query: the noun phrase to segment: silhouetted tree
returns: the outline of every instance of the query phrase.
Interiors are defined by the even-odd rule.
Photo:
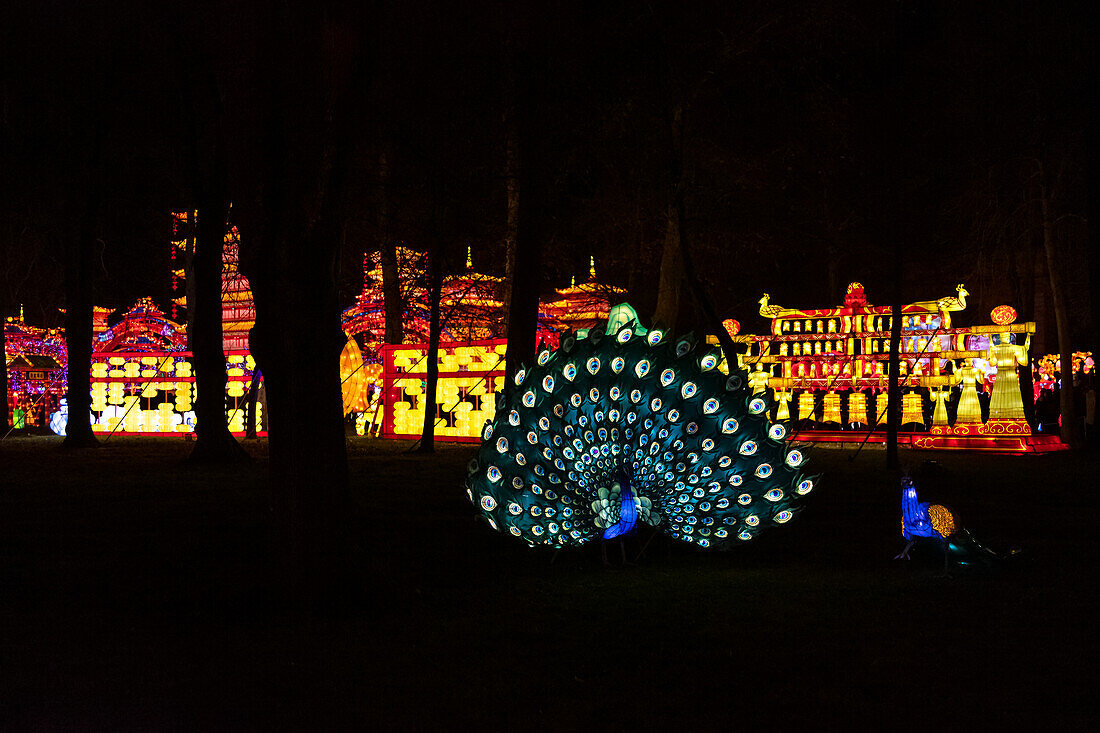
[[[338,358],[345,344],[336,292],[335,269],[347,210],[348,170],[353,154],[353,130],[362,118],[361,98],[366,72],[358,36],[358,19],[336,12],[285,6],[262,16],[251,82],[260,90],[253,106],[242,109],[243,134],[255,136],[257,145],[241,144],[237,170],[240,211],[233,207],[242,232],[241,267],[250,281],[256,304],[256,321],[250,345],[265,380],[269,421],[270,473],[275,519],[291,582],[305,589],[307,599],[335,587],[345,570],[350,540],[346,450]]]

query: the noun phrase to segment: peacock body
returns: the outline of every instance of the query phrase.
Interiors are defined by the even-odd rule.
[[[902,536],[908,543],[894,559],[909,559],[911,549],[918,540],[932,540],[942,545],[945,573],[952,558],[959,566],[978,565],[990,567],[1003,561],[1006,557],[984,546],[966,529],[962,527],[959,519],[952,510],[942,505],[920,501],[913,478],[906,476],[902,478]],[[1009,550],[1008,557],[1018,554],[1018,550]]]
[[[674,341],[661,331],[640,328],[633,310],[626,303],[613,309],[607,328],[563,335],[558,350],[541,349],[533,367],[518,370],[493,420],[484,427],[481,448],[470,464],[466,494],[494,528],[535,545],[578,546],[597,538],[609,539],[630,533],[640,524],[658,527],[675,539],[706,548],[723,549],[751,539],[770,526],[786,524],[795,514],[799,499],[812,491],[818,478],[804,475],[802,452],[787,445],[787,426],[769,420],[767,399],[751,393],[744,370],[720,371],[721,352],[686,337]]]

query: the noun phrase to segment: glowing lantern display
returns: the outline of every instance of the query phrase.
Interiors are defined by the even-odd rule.
[[[195,384],[190,352],[143,352],[114,353],[95,352],[92,356],[91,377],[91,417],[93,433],[157,435],[176,435],[193,431],[195,422],[193,407]],[[230,431],[237,435],[245,435],[248,394],[256,364],[248,353],[227,353],[226,418]],[[262,401],[257,401],[255,418],[258,435],[266,435]],[[57,411],[51,420],[51,427],[64,425]]]
[[[503,387],[506,340],[491,340],[461,344],[442,344],[436,356],[439,370],[436,396],[432,397],[425,394],[428,351],[425,345],[384,346],[383,396],[384,412],[381,433],[383,437],[415,437],[421,434],[426,410],[430,409],[436,418],[436,434],[444,439],[475,442],[479,439],[481,426],[495,415],[495,396]]]
[[[960,448],[1014,452],[1052,451],[1062,447],[1043,436],[1033,436],[1023,413],[1017,370],[1026,363],[1034,322],[1016,323],[1016,310],[1006,305],[992,309],[990,325],[963,327],[952,324],[951,315],[964,310],[968,293],[961,283],[952,296],[902,305],[899,381],[902,388],[902,422],[907,429],[903,442],[923,448]],[[870,304],[861,283],[850,283],[841,307],[807,310],[786,308],[772,304],[767,293],[760,300],[759,314],[771,320],[770,334],[762,335],[731,333],[733,341],[749,345],[744,359],[777,370],[767,378],[765,391],[777,405],[781,394],[796,392],[799,420],[815,422],[815,408],[823,410],[819,425],[800,424],[800,440],[849,441],[842,430],[825,429],[847,410],[846,426],[874,425],[878,431],[886,423],[892,308]],[[979,393],[992,391],[986,417]],[[937,403],[928,419],[923,406],[929,401]]]

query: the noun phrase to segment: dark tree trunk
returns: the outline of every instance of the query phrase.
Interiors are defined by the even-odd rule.
[[[389,173],[390,158],[384,146],[378,158],[378,177],[379,193],[377,218],[380,241],[380,256],[382,268],[385,321],[385,343],[400,344],[404,339],[404,327],[403,318],[405,306],[402,296],[396,245],[391,234],[391,228],[389,202],[390,198]]]
[[[516,124],[519,150],[523,157],[518,173],[518,186],[523,195],[518,208],[515,267],[508,316],[505,392],[514,388],[514,375],[525,364],[530,364],[535,354],[541,282],[541,261],[543,230],[542,208],[547,205],[547,178],[549,174],[545,136],[540,134],[538,101],[545,88],[545,54],[535,47],[522,54],[517,50]],[[536,43],[541,46],[541,38]]]
[[[503,73],[504,82],[502,90],[503,104],[502,124],[504,135],[504,175],[506,195],[506,216],[504,236],[504,247],[505,267],[500,296],[504,313],[510,313],[510,307],[516,270],[516,246],[520,211],[520,164],[519,135],[516,114],[516,85],[514,59],[514,52],[510,45],[506,44],[505,69]]]
[[[193,260],[195,301],[188,306],[192,328],[190,336],[196,380],[195,425],[196,442],[189,459],[200,461],[231,461],[248,457],[228,429],[225,407],[225,396],[227,379],[223,337],[221,290],[222,257],[228,207],[223,184],[212,180],[202,192],[198,214],[196,246]]]
[[[98,441],[92,431],[88,417],[91,405],[90,386],[90,369],[93,335],[92,329],[93,311],[92,279],[96,238],[94,219],[98,208],[98,197],[93,193],[97,190],[93,185],[87,199],[87,207],[78,226],[79,234],[67,240],[65,273],[66,291],[66,311],[65,315],[67,360],[67,398],[68,418],[63,446],[67,448],[97,447]]]
[[[345,218],[352,125],[363,116],[356,101],[366,82],[356,39],[339,35],[353,25],[284,7],[268,16],[263,34],[258,108],[248,127],[256,127],[259,144],[242,164],[241,267],[250,281],[256,306],[256,323],[251,332],[251,349],[264,378],[267,403],[272,502],[284,578],[307,609],[346,590],[353,544],[339,361],[346,339],[341,326],[335,271]]]
[[[893,471],[900,470],[898,450],[898,432],[901,414],[900,369],[900,347],[902,316],[899,275],[895,273],[894,293],[891,311],[891,328],[888,370],[887,432],[886,447],[887,469]],[[895,269],[900,270],[896,265]]]
[[[703,315],[705,323],[705,331],[717,337],[731,375],[737,368],[737,345],[724,327],[721,320],[701,282],[696,271],[691,246],[690,233],[686,225],[687,220],[684,185],[678,185],[674,188],[670,210],[674,213],[676,224],[677,251],[681,262],[683,278],[687,284],[698,309]],[[682,169],[682,158],[684,149],[683,132],[683,121],[681,116],[673,132],[679,136],[673,147],[680,152]]]
[[[432,235],[434,240],[429,256],[429,281],[430,319],[429,340],[426,357],[425,402],[424,420],[419,452],[424,453],[434,453],[438,375],[438,354],[441,332],[440,303],[442,283],[442,244],[438,231]]]
[[[245,430],[245,439],[256,439],[258,430],[256,418],[257,414],[256,411],[259,399],[259,392],[261,373],[258,368],[254,370],[253,374],[246,397]]]
[[[1045,172],[1040,165],[1040,198],[1043,239],[1051,296],[1055,317],[1061,368],[1060,408],[1061,420],[1061,439],[1063,443],[1075,448],[1079,446],[1079,433],[1075,411],[1072,366],[1072,358],[1073,350],[1068,317],[1053,232],[1053,222],[1050,210],[1049,191],[1045,181]]]
[[[681,241],[683,186],[683,111],[681,105],[675,105],[668,123],[668,203],[666,211],[666,226],[661,258],[656,310],[653,316],[653,325],[660,325],[670,331],[675,328],[680,307],[681,285],[684,275],[684,268]]]

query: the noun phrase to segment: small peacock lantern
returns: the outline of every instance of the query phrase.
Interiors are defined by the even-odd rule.
[[[634,309],[625,304],[613,308],[606,328],[564,334],[557,350],[541,349],[534,367],[519,370],[492,422],[485,424],[481,449],[468,468],[467,495],[492,527],[535,545],[578,546],[594,539],[623,537],[642,524],[656,527],[675,539],[703,548],[724,549],[752,539],[768,528],[790,522],[801,498],[813,490],[818,477],[804,475],[802,451],[788,445],[786,425],[769,420],[767,398],[752,393],[744,371],[735,367],[728,376],[720,370],[721,351],[698,343],[689,335],[674,341],[660,330],[640,327]]]
[[[902,501],[902,535],[907,544],[895,559],[910,559],[910,551],[918,540],[926,539],[941,544],[943,553],[943,570],[946,575],[952,557],[960,566],[974,566],[993,567],[1007,558],[1019,554],[1019,550],[1013,549],[1003,556],[978,542],[968,530],[963,528],[956,514],[945,506],[919,500],[915,483],[910,476],[904,476],[901,481]]]

